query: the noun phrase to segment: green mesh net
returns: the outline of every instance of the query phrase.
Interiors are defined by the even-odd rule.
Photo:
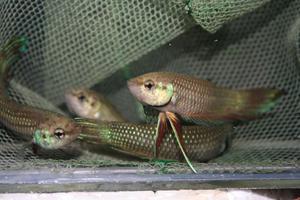
[[[0,44],[3,45],[12,35],[23,35],[29,38],[29,50],[23,58],[13,66],[14,78],[10,85],[9,95],[18,102],[28,104],[58,112],[68,113],[63,108],[63,94],[66,89],[76,86],[92,87],[108,97],[124,115],[129,120],[139,122],[141,115],[136,102],[125,86],[128,78],[152,71],[172,71],[193,75],[203,79],[207,79],[219,85],[235,88],[272,87],[284,89],[289,93],[281,99],[272,116],[236,127],[232,147],[223,155],[207,163],[194,163],[195,168],[200,172],[214,173],[219,172],[255,172],[278,172],[289,169],[300,169],[300,145],[299,101],[300,93],[299,65],[300,57],[300,24],[297,18],[300,11],[300,2],[296,0],[248,1],[241,3],[234,1],[192,1],[181,3],[177,1],[149,1],[143,0],[109,1],[103,0],[95,1],[53,1],[34,0],[30,1],[1,1],[0,6]],[[84,167],[95,168],[106,166],[132,166],[164,172],[180,173],[190,171],[185,163],[170,163],[148,162],[137,159],[129,158],[95,147],[91,150],[85,150],[78,144],[74,144],[63,150],[49,151],[42,150],[37,156],[32,153],[30,145],[11,132],[1,127],[0,132],[0,169],[5,170],[9,169],[64,168],[80,168]],[[214,35],[202,29],[214,32],[222,26]],[[183,8],[188,5],[189,11]]]
[[[261,6],[271,0],[242,0],[244,1],[236,0],[189,0],[185,2],[185,8],[187,12],[194,18],[194,20],[206,30],[212,33],[214,33],[219,29],[226,23],[232,21],[232,20],[241,16],[246,13],[250,12]]]

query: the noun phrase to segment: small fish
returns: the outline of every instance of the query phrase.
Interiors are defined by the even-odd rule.
[[[156,126],[147,124],[137,124],[125,122],[105,122],[93,121],[77,118],[79,119],[75,119],[82,127],[82,133],[78,138],[84,142],[108,146],[113,149],[119,151],[141,158],[151,159],[155,158],[153,152],[153,146],[155,142]],[[194,161],[202,162],[207,161],[221,154],[230,146],[230,142],[233,132],[233,128],[231,124],[224,124],[224,125],[212,127],[204,126],[182,126],[182,135],[186,150],[187,155]],[[161,150],[156,158],[164,160],[182,160],[182,155],[180,150],[176,144],[176,139],[172,133],[168,130],[166,133],[166,137],[162,140]]]
[[[182,152],[184,156],[184,147],[181,134],[181,125],[179,117],[187,121],[202,125],[218,125],[235,121],[242,121],[251,120],[256,118],[267,112],[274,107],[279,97],[283,95],[283,91],[275,89],[263,89],[263,88],[243,90],[234,90],[223,87],[219,87],[212,83],[206,80],[202,80],[191,76],[169,72],[154,72],[139,76],[135,78],[131,79],[127,82],[129,90],[139,101],[145,105],[151,106],[163,113],[159,115],[157,130],[156,144],[154,148],[154,153],[157,153],[157,150],[161,144],[162,138],[164,137],[167,121],[169,121],[175,135],[179,140],[178,144],[182,147]]]
[[[0,122],[9,129],[30,140],[36,145],[38,145],[46,149],[55,149],[63,147],[76,139],[81,132],[81,127],[71,119],[59,114],[29,106],[20,104],[8,98],[5,94],[5,90],[8,83],[8,76],[7,78],[9,68],[14,61],[18,60],[22,53],[26,51],[27,47],[27,40],[23,37],[14,37],[1,49],[0,54]]]
[[[92,90],[84,88],[78,88],[76,89],[72,89],[65,92],[65,98],[68,109],[80,117],[89,119],[93,119],[103,121],[117,121],[124,122],[126,121],[120,113],[105,97],[98,93]]]
[[[212,83],[206,80],[202,80],[191,76],[169,72],[153,72],[128,80],[128,87],[131,93],[143,104],[152,106],[159,111],[176,113],[183,118],[194,121],[196,123],[210,122],[213,123],[219,122],[244,121],[254,119],[271,110],[275,105],[280,96],[284,94],[283,90],[261,88],[241,90],[234,90],[223,87],[219,87]]]

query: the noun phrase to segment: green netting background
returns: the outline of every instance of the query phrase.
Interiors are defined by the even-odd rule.
[[[141,116],[139,108],[125,85],[126,79],[146,72],[166,70],[189,74],[213,81],[217,84],[234,88],[273,87],[285,89],[288,93],[274,110],[274,116],[236,127],[232,148],[225,154],[207,163],[193,163],[199,172],[277,172],[289,169],[300,169],[300,142],[299,103],[300,85],[299,72],[300,50],[300,2],[296,0],[255,1],[251,0],[238,2],[234,0],[198,1],[118,0],[104,0],[82,1],[77,0],[59,1],[30,0],[32,1],[0,1],[0,45],[4,44],[14,34],[27,36],[29,40],[29,51],[12,69],[15,75],[9,90],[11,97],[19,102],[61,112],[67,113],[63,105],[63,92],[70,87],[79,86],[91,87],[106,95],[129,120],[139,122]],[[68,168],[88,167],[95,168],[106,166],[134,166],[144,169],[155,169],[161,172],[185,172],[189,170],[185,164],[175,163],[166,164],[145,162],[120,155],[115,155],[95,147],[91,150],[80,150],[79,145],[75,143],[65,150],[49,151],[42,151],[37,155],[33,155],[30,146],[11,132],[0,128],[0,169],[27,169],[59,167]]]

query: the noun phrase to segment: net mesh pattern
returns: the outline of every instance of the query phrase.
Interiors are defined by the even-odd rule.
[[[191,15],[197,23],[203,27],[206,30],[212,33],[214,33],[219,29],[225,24],[233,20],[234,19],[239,17],[246,13],[250,12],[270,1],[271,0],[242,0],[244,1],[236,0],[211,0],[207,1],[199,0],[173,1],[183,6],[187,13]]]
[[[286,90],[288,94],[282,98],[274,110],[274,115],[236,127],[232,147],[221,156],[206,163],[194,163],[195,168],[201,172],[213,173],[218,172],[278,172],[289,169],[299,169],[300,149],[299,99],[300,89],[299,69],[300,55],[300,24],[297,18],[300,11],[300,2],[296,0],[278,0],[268,2],[254,11],[237,18],[226,24],[215,34],[208,33],[195,23],[178,2],[170,1],[148,1],[144,0],[108,1],[47,1],[35,0],[31,1],[3,1],[0,5],[0,45],[16,34],[28,36],[30,49],[23,58],[13,66],[14,78],[10,85],[9,91],[10,97],[21,103],[28,104],[58,112],[67,113],[63,108],[63,94],[66,89],[76,86],[92,87],[107,96],[130,121],[139,121],[142,115],[138,105],[126,87],[126,80],[131,77],[152,71],[173,71],[192,75],[209,80],[219,85],[235,88],[272,87]],[[0,131],[0,169],[27,169],[57,167],[72,167],[134,166],[143,169],[155,169],[164,173],[173,172],[178,173],[190,171],[185,163],[171,163],[149,162],[126,157],[95,147],[91,150],[86,150],[76,143],[63,150],[49,151],[41,150],[38,155],[33,155],[29,143],[24,141],[16,135],[2,127]]]

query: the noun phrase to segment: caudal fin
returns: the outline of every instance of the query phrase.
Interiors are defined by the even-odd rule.
[[[282,90],[274,89],[268,89],[261,88],[257,89],[251,89],[247,90],[239,91],[240,93],[239,98],[241,98],[241,102],[236,111],[236,112],[232,113],[232,117],[237,119],[240,120],[249,120],[254,119],[260,116],[265,113],[269,112],[277,103],[280,97],[286,94],[286,92]]]
[[[27,41],[25,37],[22,37],[16,36],[11,39],[1,48],[0,53],[0,75],[2,83],[1,83],[2,85],[5,78],[6,80],[7,73],[9,68],[13,63],[19,59],[22,53],[24,53],[27,49]]]

